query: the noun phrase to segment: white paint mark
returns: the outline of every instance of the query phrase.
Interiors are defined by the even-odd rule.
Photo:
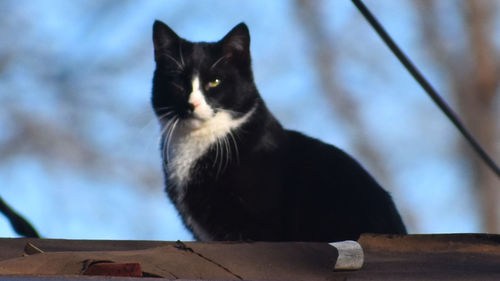
[[[360,269],[363,265],[364,261],[364,253],[362,248],[360,244],[356,241],[346,240],[348,241],[334,242],[329,244],[334,247],[338,250],[338,257],[334,267],[335,270],[356,270]]]

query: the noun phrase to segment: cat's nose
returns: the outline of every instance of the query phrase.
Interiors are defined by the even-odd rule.
[[[187,110],[189,114],[192,114],[197,107],[201,105],[201,102],[195,99],[188,101],[188,108]]]
[[[186,113],[188,114],[192,114],[194,112],[195,106],[194,104],[190,103],[187,104]]]
[[[201,101],[197,99],[190,99],[189,102],[190,105],[194,107],[192,108],[196,108],[201,105]]]

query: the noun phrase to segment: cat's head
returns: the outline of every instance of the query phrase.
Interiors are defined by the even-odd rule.
[[[156,65],[153,81],[153,91],[152,102],[156,113],[162,122],[166,122],[174,116],[182,122],[190,123],[199,125],[215,116],[220,112],[224,112],[233,118],[237,118],[247,113],[253,106],[258,98],[258,94],[253,79],[249,46],[250,38],[247,26],[243,23],[238,24],[225,36],[220,41],[212,43],[200,42],[190,42],[178,36],[175,32],[162,22],[156,21],[153,27],[154,54]]]

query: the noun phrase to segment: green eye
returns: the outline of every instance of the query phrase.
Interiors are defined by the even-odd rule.
[[[214,88],[218,86],[220,86],[218,85],[222,82],[221,81],[220,79],[214,79],[214,80],[207,83],[207,88]]]

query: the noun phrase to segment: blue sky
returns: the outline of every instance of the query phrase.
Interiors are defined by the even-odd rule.
[[[82,118],[84,126],[75,127],[73,146],[87,142],[104,158],[123,159],[155,174],[150,188],[126,179],[126,174],[134,172],[133,165],[111,167],[101,163],[92,169],[63,163],[77,157],[56,146],[52,159],[44,159],[23,150],[11,157],[0,162],[0,195],[32,222],[43,236],[53,238],[191,240],[191,236],[183,227],[176,212],[163,192],[158,145],[158,127],[149,105],[152,73],[154,68],[152,57],[151,26],[155,19],[163,20],[184,38],[196,41],[214,41],[219,39],[236,24],[243,21],[249,26],[252,40],[251,46],[256,83],[268,105],[285,127],[295,129],[339,146],[357,157],[348,128],[325,101],[309,58],[309,46],[291,1],[123,1],[119,6],[111,2],[101,15],[96,2],[55,0],[51,1],[5,1],[8,12],[3,29],[22,54],[0,82],[4,105],[31,114],[27,117],[44,120],[71,131],[73,118]],[[390,53],[360,16],[350,1],[329,1],[323,13],[341,54],[339,80],[346,84],[360,103],[361,112],[373,144],[380,152],[392,175],[393,187],[389,187],[400,210],[409,210],[411,217],[410,231],[416,233],[449,232],[475,232],[480,230],[474,203],[467,190],[470,180],[453,147],[458,134]],[[412,31],[415,20],[407,1],[366,1],[397,41],[412,57],[441,92],[448,90]],[[65,69],[78,69],[79,84],[67,84],[68,93],[56,93],[57,84],[51,84],[37,72],[30,71],[34,65],[41,68],[48,77],[64,77]],[[18,130],[8,113],[0,113],[0,141],[7,139]],[[0,216],[0,237],[16,237],[5,220]],[[69,97],[81,101],[76,109],[64,106],[73,86],[80,96]],[[117,107],[122,114],[112,110]]]

